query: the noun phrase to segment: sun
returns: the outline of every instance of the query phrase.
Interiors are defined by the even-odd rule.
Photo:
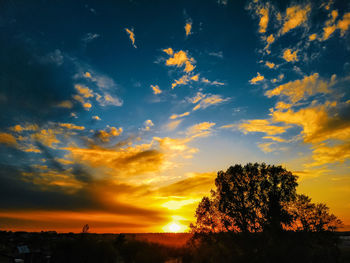
[[[170,222],[170,223],[164,226],[163,229],[164,232],[169,232],[176,233],[185,231],[186,227],[177,222]]]
[[[179,232],[180,228],[181,228],[178,224],[174,223],[173,223],[169,225],[169,230],[172,232]]]

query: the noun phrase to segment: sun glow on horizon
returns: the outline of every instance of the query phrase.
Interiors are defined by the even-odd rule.
[[[169,223],[163,227],[163,231],[166,232],[177,233],[181,232],[185,232],[187,230],[187,226],[181,224],[181,223],[174,221],[173,221]]]

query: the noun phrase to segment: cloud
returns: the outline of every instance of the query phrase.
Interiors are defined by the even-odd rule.
[[[267,44],[266,45],[264,49],[267,50],[268,54],[271,52],[268,50],[270,46],[275,40],[274,36],[272,35],[274,34],[270,34],[266,39]]]
[[[295,111],[291,109],[283,112],[279,111],[273,111],[272,116],[273,120],[277,122],[283,122],[290,125],[296,125],[303,128],[301,133],[306,143],[319,143],[319,142],[331,139],[341,140],[345,140],[349,137],[350,139],[350,130],[349,121],[336,114],[331,116],[329,111],[335,107],[334,104],[329,106],[323,105],[312,106],[300,109],[299,111]],[[349,109],[345,106],[343,106],[345,111]]]
[[[209,136],[212,132],[212,127],[216,125],[216,123],[210,122],[203,122],[194,125],[188,128],[186,133],[187,135],[193,137],[191,138],[204,137]]]
[[[97,93],[96,99],[102,107],[103,106],[110,106],[108,105],[115,106],[121,106],[123,105],[123,101],[121,99],[106,92],[104,92],[102,96],[98,94]]]
[[[153,128],[154,124],[152,121],[152,120],[149,119],[145,121],[144,124],[144,128],[141,130],[148,131],[151,129],[152,126]]]
[[[262,7],[257,10],[259,11],[257,11],[260,16],[259,27],[259,32],[261,33],[265,33],[268,25],[269,19],[269,10],[266,8]]]
[[[300,26],[305,25],[308,19],[308,16],[311,10],[311,6],[312,5],[308,4],[303,6],[301,5],[295,5],[287,8],[286,10],[286,14],[284,18],[284,21],[281,33],[284,34],[295,28]]]
[[[1,132],[0,135],[0,144],[3,144],[14,147],[17,146],[17,141],[16,139],[12,134],[8,133]]]
[[[64,56],[61,50],[57,49],[52,52],[51,52],[46,55],[39,58],[39,61],[44,64],[50,64],[50,63],[54,64],[58,66],[61,66],[64,62]]]
[[[83,126],[78,126],[74,124],[70,123],[59,123],[59,126],[69,129],[74,130],[83,130],[86,128]]]
[[[61,133],[61,131],[49,128],[47,129],[42,129],[39,131],[32,134],[31,135],[32,140],[37,141],[46,146],[50,147],[54,147],[54,144],[59,144],[60,142],[60,141],[56,136],[56,135]]]
[[[172,49],[171,50],[170,48],[162,50],[166,53],[171,57],[166,60],[166,64],[167,66],[171,66],[182,67],[184,64],[185,66],[183,70],[184,72],[189,73],[193,71],[195,67],[193,64],[195,62],[193,58],[188,57],[187,53],[185,51],[181,50],[177,52],[173,53]]]
[[[262,81],[264,80],[264,76],[262,74],[261,76],[259,72],[258,72],[256,77],[252,78],[249,82],[254,85],[255,84],[258,82]]]
[[[284,96],[288,98],[293,104],[301,100],[305,100],[309,97],[319,93],[330,93],[329,86],[333,85],[335,80],[335,75],[330,79],[332,80],[328,82],[320,78],[318,73],[314,73],[313,75],[307,76],[300,80],[291,81],[285,84],[279,86],[271,90],[266,91],[265,94],[267,97],[278,96]]]
[[[315,33],[310,35],[309,36],[309,41],[313,41],[316,40],[317,36],[317,34]]]
[[[202,197],[203,194],[207,194],[210,189],[213,188],[216,175],[216,172],[209,172],[205,173],[190,173],[186,174],[186,178],[183,179],[176,182],[160,188],[156,191],[159,194],[166,197],[169,196],[179,196],[179,197],[183,196],[187,197],[192,196],[198,196]]]
[[[298,61],[298,55],[297,57],[298,50],[295,50],[293,53],[291,49],[285,49],[283,53],[283,58],[288,62],[293,62]]]
[[[183,120],[181,119],[179,120],[177,120],[169,122],[166,126],[166,128],[168,131],[172,131],[176,129],[178,126]]]
[[[205,109],[210,106],[220,104],[229,100],[231,98],[224,98],[220,95],[215,95],[207,94],[202,98],[200,99],[198,103],[193,109],[193,111],[195,111],[199,109]],[[196,96],[194,101],[196,101],[198,94]],[[194,103],[196,102],[191,102]]]
[[[275,64],[272,62],[267,61],[266,60],[265,65],[271,69],[275,67]]]
[[[108,130],[110,131],[100,130],[95,133],[95,136],[103,142],[109,142],[111,138],[119,136],[123,131],[123,130],[120,126],[120,128],[113,127],[109,127]]]
[[[83,42],[88,43],[99,37],[100,37],[100,35],[96,33],[87,33],[82,39]]]
[[[198,152],[198,150],[199,149],[188,146],[188,143],[192,141],[194,139],[193,137],[185,138],[177,138],[163,137],[165,138],[154,137],[153,140],[159,143],[160,150],[168,155],[168,158],[181,156],[183,158],[188,159],[192,158],[194,154]],[[170,163],[167,165],[173,165],[177,165],[174,163]]]
[[[211,81],[203,77],[201,79],[202,84],[203,83],[208,84],[216,86],[221,86],[225,85],[225,83],[217,81]]]
[[[190,20],[189,19],[186,23],[184,28],[185,28],[186,37],[187,35],[188,37],[191,33],[192,25],[192,21]]]
[[[338,17],[338,11],[336,10],[332,10],[332,11],[329,15],[329,20],[327,20],[323,29],[323,36],[321,40],[327,40],[338,28],[340,31],[340,35],[343,36],[348,29],[350,25],[350,13],[345,13],[343,16],[343,18],[338,20],[338,23],[335,22],[337,17]]]
[[[246,134],[250,132],[260,132],[265,133],[269,135],[273,135],[285,133],[287,129],[291,128],[291,126],[281,126],[273,125],[271,121],[267,119],[256,119],[254,120],[248,120],[236,125],[235,126],[244,133]],[[222,127],[225,128],[227,127]]]
[[[350,145],[349,141],[344,143],[337,144],[330,146],[324,143],[315,147],[314,148],[312,155],[314,162],[310,165],[313,166],[318,166],[335,163],[338,162],[342,163],[347,160],[350,160]]]
[[[71,101],[67,100],[63,101],[62,101],[57,104],[56,103],[56,107],[70,109],[74,108],[73,107],[73,103]]]
[[[270,147],[274,145],[274,143],[272,142],[266,142],[264,143],[258,143],[258,147],[265,153],[269,153],[274,151],[274,148]]]
[[[158,95],[156,94],[161,94],[162,92],[162,91],[159,87],[158,85],[151,85],[150,87],[152,88],[153,92],[153,94]]]
[[[83,85],[77,84],[74,86],[76,90],[80,93],[81,96],[85,98],[89,98],[94,96],[91,90],[87,87]]]
[[[196,76],[191,77],[187,75],[183,75],[180,79],[174,81],[176,82],[172,83],[172,88],[173,90],[176,86],[181,85],[187,85],[191,80],[196,81],[198,81],[198,78],[194,77]]]
[[[208,55],[213,56],[219,58],[221,58],[222,60],[223,56],[223,52],[221,51],[217,51],[219,52],[209,52]]]
[[[172,56],[174,52],[172,48],[166,48],[168,49],[164,49],[162,50],[170,56]]]
[[[134,30],[132,27],[131,29],[125,28],[125,30],[129,36],[129,37],[134,48],[138,48],[137,47],[135,44],[135,37]]]
[[[190,112],[185,112],[183,113],[178,115],[176,114],[172,114],[170,117],[170,119],[175,119],[190,115]]]

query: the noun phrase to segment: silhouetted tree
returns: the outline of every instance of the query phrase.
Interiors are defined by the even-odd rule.
[[[219,205],[219,211],[229,216],[237,229],[242,232],[254,232],[269,229],[276,230],[280,230],[283,224],[290,224],[293,218],[283,206],[283,203],[289,202],[295,199],[297,182],[296,181],[297,177],[280,166],[273,166],[255,163],[255,164],[248,163],[246,166],[238,165],[229,167],[226,172],[220,171],[215,181],[217,197]]]
[[[305,195],[297,195],[296,200],[291,204],[289,204],[289,209],[294,216],[294,220],[293,224],[292,229],[302,231],[314,231],[318,232],[328,230],[334,230],[343,223],[333,214],[329,214],[329,209],[324,203],[315,204],[311,202],[311,198]]]
[[[88,233],[89,229],[90,228],[88,224],[85,224],[82,229],[82,233]]]
[[[249,163],[244,166],[240,165],[231,166],[225,171],[219,171],[215,180],[216,191],[212,191],[211,198],[205,196],[198,206],[195,214],[196,222],[191,228],[193,232],[211,233],[231,231],[246,232],[258,232],[262,231],[279,232],[283,229],[290,230],[319,232],[324,230],[333,229],[342,223],[337,217],[329,213],[329,208],[324,204],[313,204],[310,198],[305,195],[297,195],[296,191],[297,183],[297,177],[282,167],[278,166],[254,163],[254,164]]]
[[[218,200],[219,199],[215,198],[216,194],[213,190],[211,198],[207,197],[203,197],[196,210],[196,219],[197,219],[195,224],[190,224],[191,231],[197,233],[214,233],[227,231],[231,230],[230,228],[232,225],[231,219],[223,213],[218,210]]]

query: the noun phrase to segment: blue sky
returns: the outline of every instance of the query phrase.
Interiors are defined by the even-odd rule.
[[[308,194],[317,202],[325,202],[346,224],[350,224],[349,205],[350,114],[349,77],[350,70],[349,43],[350,10],[348,1],[207,1],[66,1],[54,2],[44,1],[4,1],[0,13],[1,42],[0,85],[0,140],[2,195],[0,205],[0,221],[7,229],[57,229],[61,231],[78,231],[84,217],[91,216],[90,225],[98,232],[121,232],[166,231],[169,224],[177,223],[184,231],[192,219],[197,202],[212,188],[216,172],[236,163],[259,162],[282,164],[299,176],[299,191]]]

